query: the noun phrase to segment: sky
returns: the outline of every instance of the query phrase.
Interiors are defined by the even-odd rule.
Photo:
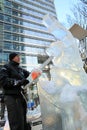
[[[66,17],[67,14],[72,16],[73,14],[71,10],[71,9],[73,6],[75,4],[79,1],[77,0],[54,0],[55,5],[57,14],[57,16],[60,22],[63,23],[64,26],[68,28],[69,28]]]

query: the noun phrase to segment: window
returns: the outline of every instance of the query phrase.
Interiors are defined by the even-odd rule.
[[[11,33],[4,33],[4,38],[9,40],[13,40],[12,39]]]
[[[18,5],[14,3],[12,4],[13,8],[14,8],[18,9]]]
[[[25,37],[24,39],[24,37],[20,37],[20,42],[24,42]]]
[[[4,13],[9,14],[11,14],[11,9],[5,7],[4,9]]]
[[[11,2],[7,0],[4,0],[4,4],[7,6],[11,7]]]
[[[13,40],[15,41],[19,41],[19,36],[15,35],[13,35]]]
[[[12,11],[12,15],[18,16],[18,12],[14,11]]]
[[[19,50],[19,45],[14,43],[13,44],[13,49],[15,50]]]
[[[11,22],[11,17],[6,15],[5,16],[4,18],[5,22]]]
[[[13,23],[18,24],[19,22],[19,20],[15,18],[13,18],[12,21]]]
[[[8,62],[8,55],[9,54],[5,53],[1,55],[3,55],[3,62]]]
[[[9,42],[5,42],[4,45],[4,49],[12,50],[13,48],[13,44]]]
[[[3,16],[4,17],[1,13],[0,15],[0,20],[3,20]]]
[[[3,28],[3,24],[4,23],[0,22],[0,31],[2,35]]]
[[[26,60],[25,56],[21,56],[21,62],[22,64],[26,64]]]
[[[12,30],[14,32],[19,32],[19,28],[14,26]]]
[[[0,62],[2,62],[2,52],[0,52]]]
[[[4,24],[4,29],[10,31],[11,31],[11,25],[7,24]]]

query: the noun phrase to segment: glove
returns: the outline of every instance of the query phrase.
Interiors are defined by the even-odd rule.
[[[29,82],[30,81],[26,79],[22,79],[22,80],[15,81],[15,85],[13,86],[20,86],[24,85],[24,86],[28,84]]]
[[[22,79],[21,81],[21,85],[25,85],[24,86],[28,84],[29,82],[30,81],[26,79]]]

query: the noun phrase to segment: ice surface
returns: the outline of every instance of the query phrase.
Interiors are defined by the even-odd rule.
[[[54,56],[53,61],[53,65],[50,70],[51,78],[50,82],[42,77],[41,77],[38,84],[39,88],[39,91],[41,106],[42,115],[43,127],[44,130],[87,130],[87,74],[84,72],[83,65],[79,52],[76,40],[68,30],[57,20],[52,16],[48,15],[47,14],[44,18],[43,22],[48,29],[49,32],[55,36],[57,42],[53,42],[50,46],[46,51],[49,56]]]

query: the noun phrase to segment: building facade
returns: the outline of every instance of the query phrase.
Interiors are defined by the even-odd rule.
[[[25,69],[26,68],[31,71],[32,69],[32,68],[36,67],[41,64],[47,59],[46,48],[48,48],[51,42],[54,42],[55,40],[54,36],[51,34],[49,34],[46,28],[43,24],[43,16],[48,13],[52,15],[57,19],[56,11],[55,9],[54,0],[0,0],[0,68],[4,63],[8,62],[8,57],[9,53],[14,51],[20,53],[21,55],[21,67],[22,65]]]

